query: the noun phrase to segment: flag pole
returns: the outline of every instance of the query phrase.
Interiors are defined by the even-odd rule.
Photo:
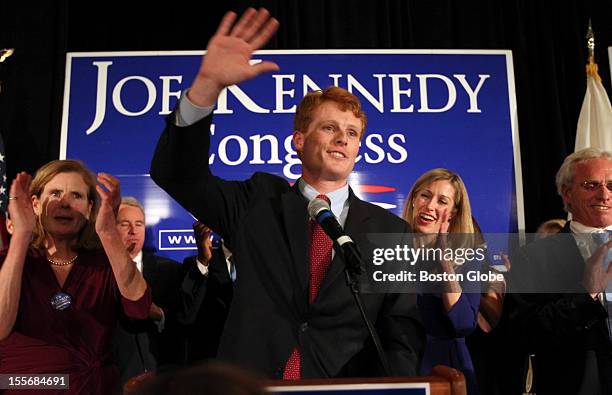
[[[612,106],[605,88],[603,87],[601,78],[598,73],[598,67],[595,57],[595,47],[596,43],[591,20],[589,20],[586,36],[585,35],[588,54],[588,61],[586,65],[586,89],[577,124],[576,132],[575,151],[587,148],[596,148],[612,152]]]
[[[591,19],[589,17],[588,27],[586,36],[587,44],[588,58],[588,62],[586,66],[586,70],[587,76],[589,75],[594,77],[601,83],[601,78],[598,73],[598,66],[595,60],[595,37],[593,32]]]
[[[14,53],[14,49],[12,48],[5,48],[0,50],[0,68],[4,62]],[[0,79],[0,94],[2,91],[2,82]]]
[[[0,137],[0,247],[5,248],[8,244],[8,230],[7,228],[8,224],[6,220],[8,214],[7,207],[8,202],[7,198],[8,194],[7,186],[6,165],[4,144],[1,134]],[[14,48],[5,48],[0,50],[0,72],[4,63],[14,52]],[[0,94],[2,94],[3,82],[0,78]]]

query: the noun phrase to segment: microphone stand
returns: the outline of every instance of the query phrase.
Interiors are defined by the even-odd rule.
[[[337,254],[339,253],[343,259],[345,264],[344,270],[346,283],[354,297],[356,303],[362,318],[374,343],[378,356],[386,376],[391,376],[391,370],[387,359],[382,347],[380,339],[373,325],[367,316],[361,299],[359,287],[354,277],[359,275],[363,266],[361,255],[356,246],[351,243],[346,243],[340,247],[337,242],[333,242]]]

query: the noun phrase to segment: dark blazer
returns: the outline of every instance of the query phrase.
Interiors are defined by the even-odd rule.
[[[267,173],[256,173],[245,182],[226,181],[212,175],[208,163],[210,116],[188,127],[177,128],[172,114],[157,146],[150,171],[152,179],[190,212],[220,235],[233,252],[238,276],[234,288],[234,296],[218,353],[219,358],[260,372],[272,378],[282,377],[285,364],[295,346],[299,346],[302,358],[302,377],[332,377],[342,375],[371,375],[376,373],[374,363],[376,358],[360,358],[368,347],[368,334],[343,276],[343,264],[338,254],[334,259],[313,304],[309,305],[307,296],[309,276],[308,251],[308,219],[306,199],[284,179]],[[416,375],[424,341],[424,333],[414,294],[362,294],[367,314],[375,323],[394,374]],[[351,191],[349,211],[345,226],[346,231],[366,252],[366,233],[409,232],[406,223],[386,210],[359,200]]]
[[[164,330],[160,333],[154,321],[149,319],[136,321],[122,318],[117,327],[113,341],[113,351],[115,362],[119,368],[122,383],[143,372],[176,367],[184,360],[184,348],[181,330],[178,325],[178,315],[181,305],[180,294],[179,290],[182,278],[181,265],[173,260],[143,252],[143,276],[152,290],[153,302],[158,306],[163,309],[165,316]]]
[[[220,246],[213,250],[213,254],[208,266],[208,275],[204,276],[197,267],[196,256],[186,257],[183,263],[184,276],[181,288],[183,304],[183,312],[179,316],[179,320],[182,325],[185,338],[185,363],[190,364],[198,363],[216,357],[220,339],[230,306],[233,293],[233,285],[227,267],[225,256]]]
[[[513,336],[512,341],[526,353],[535,353],[535,391],[539,394],[579,394],[582,387],[586,392],[600,390],[602,394],[612,394],[612,344],[608,334],[606,308],[598,301],[593,300],[581,284],[585,264],[574,238],[569,231],[569,221],[562,233],[528,244],[511,257],[512,267],[510,272],[509,291],[505,303],[504,314]]]

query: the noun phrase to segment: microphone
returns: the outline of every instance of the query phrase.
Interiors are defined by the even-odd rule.
[[[346,283],[353,295],[363,321],[367,328],[374,343],[379,358],[383,367],[385,373],[388,377],[391,372],[388,361],[385,355],[377,332],[365,313],[365,309],[361,300],[359,287],[353,276],[359,275],[363,273],[361,256],[358,247],[354,241],[346,234],[331,210],[330,205],[326,200],[319,198],[314,198],[308,205],[308,212],[311,218],[321,225],[322,228],[334,243],[334,247],[339,254],[344,258],[345,270],[344,269]]]
[[[360,265],[361,259],[360,254],[355,243],[346,233],[331,210],[330,205],[326,200],[319,198],[312,199],[308,206],[308,212],[311,218],[320,224],[325,233],[339,246],[344,255],[347,268],[354,274],[361,274],[362,270]]]
[[[361,254],[357,245],[344,231],[332,211],[327,200],[316,198],[308,202],[308,213],[313,220],[317,221],[325,233],[339,248],[336,252],[341,254],[344,259],[344,275],[346,280],[346,284],[355,298],[356,303],[362,318],[374,343],[375,348],[386,375],[390,376],[391,369],[385,355],[376,330],[366,315],[359,293],[359,287],[353,278],[353,275],[359,275],[363,272],[361,258]]]

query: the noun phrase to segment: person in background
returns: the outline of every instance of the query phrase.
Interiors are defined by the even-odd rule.
[[[500,281],[496,280],[483,282],[478,317],[478,324],[474,331],[465,340],[472,359],[480,393],[485,394],[497,394],[500,383],[507,379],[508,373],[508,360],[513,356],[513,351],[505,340],[504,329],[499,327],[503,310],[503,305],[506,289],[506,282],[504,278]],[[486,241],[478,222],[474,218],[474,232],[482,236],[479,244],[486,248]],[[482,270],[497,275],[502,274],[491,266],[487,260]],[[502,254],[502,259],[508,258]]]
[[[536,239],[541,239],[557,233],[561,232],[565,225],[567,221],[563,219],[552,219],[544,222],[540,225],[536,231],[536,236],[535,234]]]
[[[181,289],[182,289],[184,313],[180,322],[185,325],[186,347],[186,364],[198,363],[216,357],[219,342],[231,303],[233,292],[233,277],[235,280],[235,271],[230,258],[231,254],[225,248],[220,239],[213,247],[212,230],[197,220],[193,225],[198,254],[184,259],[182,267],[185,273]]]
[[[119,205],[120,189],[118,180],[106,173],[99,173],[96,179],[82,162],[73,160],[57,160],[48,163],[40,168],[33,179],[24,172],[18,174],[10,187],[8,207],[13,227],[13,234],[7,253],[1,257],[0,270],[0,374],[38,374],[42,373],[69,374],[69,389],[48,392],[67,394],[108,394],[118,389],[118,371],[112,360],[112,336],[121,310],[129,318],[140,319],[147,317],[151,304],[151,292],[141,274],[137,271],[124,247],[116,227],[115,211]],[[14,393],[23,394],[31,391],[7,390],[6,394]]]
[[[153,300],[148,318],[144,320],[133,320],[123,316],[116,329],[113,341],[113,354],[120,371],[122,385],[129,379],[142,373],[179,367],[184,361],[184,337],[178,322],[178,317],[181,307],[179,287],[182,279],[181,265],[177,262],[144,251],[146,221],[144,208],[139,201],[132,197],[123,197],[118,212],[116,226],[128,254],[151,288]]]
[[[210,362],[174,372],[170,372],[154,377],[147,378],[141,382],[126,390],[123,395],[188,395],[195,394],[218,395],[262,395],[270,393],[264,387],[264,383],[251,373],[235,366],[214,362]]]
[[[237,22],[235,13],[227,13],[209,44],[198,73],[186,94],[169,117],[165,129],[158,142],[150,170],[151,178],[181,205],[223,238],[235,258],[237,275],[232,303],[219,347],[218,358],[261,373],[267,377],[288,379],[375,375],[380,373],[378,358],[357,358],[372,350],[370,336],[343,276],[344,264],[340,255],[332,253],[332,242],[317,222],[309,221],[308,202],[318,197],[327,201],[347,234],[359,245],[366,245],[368,233],[409,233],[405,222],[382,208],[360,200],[352,191],[348,184],[365,130],[366,119],[358,98],[345,89],[330,87],[322,91],[308,93],[297,106],[292,137],[294,146],[302,163],[302,177],[291,185],[283,178],[267,173],[256,173],[245,181],[227,181],[213,175],[209,166],[210,131],[215,103],[224,89],[266,72],[278,70],[278,65],[268,61],[250,64],[252,52],[263,46],[276,31],[279,23],[264,9],[248,9]],[[362,298],[366,313],[379,331],[382,347],[394,375],[416,375],[424,336],[414,294],[363,293]]]
[[[604,292],[612,277],[612,265],[607,265],[608,250],[612,245],[608,235],[612,228],[612,152],[589,148],[578,151],[566,157],[556,176],[557,189],[566,209],[572,216],[560,233],[527,244],[511,256],[512,266],[509,277],[509,291],[506,297],[504,309],[516,348],[521,348],[525,355],[536,355],[533,364],[534,392],[538,394],[612,394],[612,345]]]
[[[420,373],[427,376],[435,365],[442,364],[460,370],[465,376],[469,395],[478,393],[476,379],[470,354],[464,340],[476,327],[480,301],[480,289],[467,291],[463,289],[465,285],[456,281],[447,281],[444,285],[444,292],[423,293],[418,296],[418,306],[422,313],[427,334],[427,341]],[[428,171],[419,177],[408,194],[402,217],[411,225],[415,232],[425,236],[415,238],[417,242],[444,250],[448,246],[439,242],[446,239],[445,234],[463,234],[467,242],[474,233],[474,228],[468,194],[462,179],[456,174],[447,169],[439,168]],[[460,266],[451,261],[441,260],[436,263],[435,271],[449,273],[463,272],[468,268],[473,269],[478,268],[468,262]],[[473,240],[466,246],[477,247],[477,241]]]

